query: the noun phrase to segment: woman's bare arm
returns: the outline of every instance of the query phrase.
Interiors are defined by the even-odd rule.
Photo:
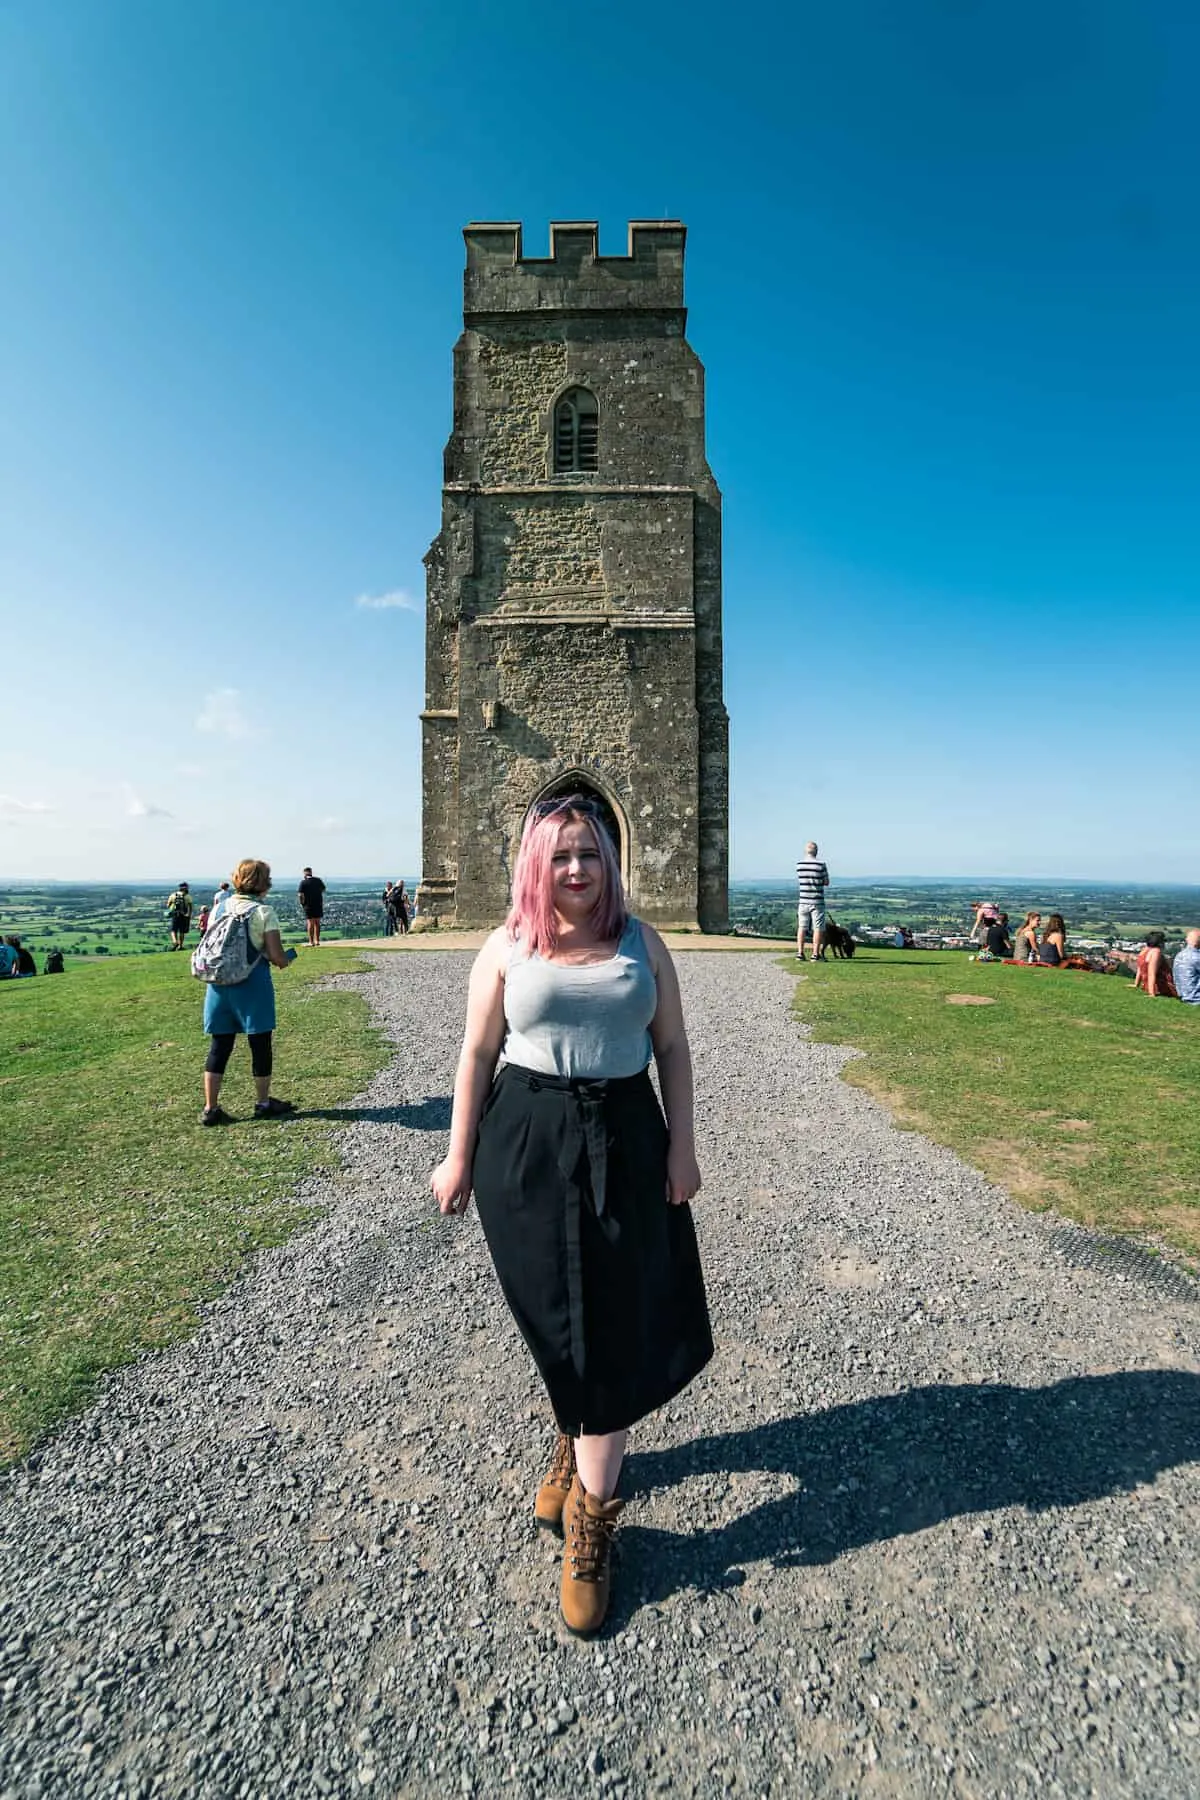
[[[670,1137],[668,1156],[668,1201],[680,1205],[694,1197],[701,1187],[701,1177],[695,1155],[693,1073],[676,971],[668,950],[657,932],[643,924],[642,929],[657,986],[658,1002],[650,1032]]]
[[[476,960],[470,979],[465,1032],[456,1075],[448,1155],[431,1177],[431,1187],[443,1214],[464,1214],[470,1201],[473,1164],[480,1116],[493,1079],[505,1032],[504,1003],[504,976],[508,936],[501,928],[488,939]]]
[[[283,946],[280,932],[276,930],[267,930],[264,934],[263,951],[269,961],[277,968],[284,969],[288,967],[288,960]]]

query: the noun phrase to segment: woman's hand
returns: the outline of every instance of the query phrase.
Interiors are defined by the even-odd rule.
[[[667,1201],[674,1206],[684,1204],[694,1198],[701,1188],[702,1180],[694,1151],[677,1147],[673,1144],[668,1148],[667,1167]]]
[[[467,1211],[470,1201],[472,1181],[472,1167],[470,1161],[450,1154],[435,1170],[431,1178],[431,1188],[443,1215],[462,1215]]]

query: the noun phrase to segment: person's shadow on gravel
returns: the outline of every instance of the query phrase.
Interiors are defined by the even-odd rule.
[[[921,1530],[955,1516],[1019,1505],[1033,1510],[1070,1506],[1150,1482],[1163,1470],[1200,1458],[1200,1376],[1184,1371],[1141,1370],[1074,1378],[1032,1389],[986,1384],[919,1388],[631,1456],[621,1483],[627,1495],[678,1486],[682,1530],[674,1533],[628,1523],[620,1534],[622,1577],[615,1590],[622,1621],[637,1607],[685,1588],[715,1588],[737,1582],[741,1565],[768,1558],[777,1567],[823,1564],[856,1547]],[[713,1522],[737,1504],[737,1489],[764,1485],[738,1480],[748,1475],[775,1476],[775,1496],[724,1522]]]
[[[325,1119],[343,1123],[362,1120],[379,1123],[396,1125],[415,1130],[438,1131],[449,1130],[452,1101],[450,1096],[431,1096],[420,1102],[387,1106],[349,1106],[341,1108],[298,1108],[298,1115],[306,1119]]]

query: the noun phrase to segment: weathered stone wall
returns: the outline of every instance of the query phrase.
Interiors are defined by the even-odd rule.
[[[493,316],[470,320],[456,350],[455,380],[464,390],[455,408],[455,429],[447,452],[446,479],[491,487],[551,482],[556,486],[609,481],[657,486],[682,485],[720,499],[703,454],[704,370],[684,337],[683,310],[655,314]],[[550,416],[555,399],[574,384],[594,391],[601,407],[600,468],[587,476],[554,475],[550,461]]]
[[[694,924],[698,827],[697,807],[698,749],[690,634],[648,629],[615,630],[600,623],[492,627],[482,622],[463,634],[459,727],[461,788],[478,797],[471,814],[473,839],[461,862],[457,897],[459,918],[483,918],[507,886],[527,806],[551,778],[576,768],[617,806],[630,885],[642,916],[661,924]]]
[[[519,605],[567,591],[603,588],[600,527],[596,504],[588,496],[572,492],[491,497],[479,506],[479,575],[474,597],[476,610],[490,610],[505,600]]]
[[[548,473],[547,436],[541,416],[551,397],[568,386],[566,346],[561,342],[519,336],[500,339],[476,333],[471,340],[471,356],[478,395],[477,428],[480,438],[477,462],[481,482],[506,484],[545,481]]]
[[[721,672],[720,497],[705,460],[703,370],[683,335],[682,226],[632,226],[629,258],[596,258],[594,226],[553,227],[551,259],[521,259],[519,226],[469,227],[464,334],[455,349],[454,427],[447,448],[442,530],[429,553],[422,905],[472,924],[496,921],[506,910],[514,851],[530,801],[559,777],[592,787],[608,800],[620,829],[623,867],[636,911],[655,922],[720,928],[726,923],[728,750]],[[588,387],[599,407],[599,467],[585,473],[554,473],[552,458],[553,409],[566,387]]]

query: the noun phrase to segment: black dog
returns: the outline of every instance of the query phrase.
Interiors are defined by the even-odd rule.
[[[824,936],[824,946],[836,957],[847,959],[854,957],[856,943],[850,932],[841,927],[831,917],[827,919]]]

